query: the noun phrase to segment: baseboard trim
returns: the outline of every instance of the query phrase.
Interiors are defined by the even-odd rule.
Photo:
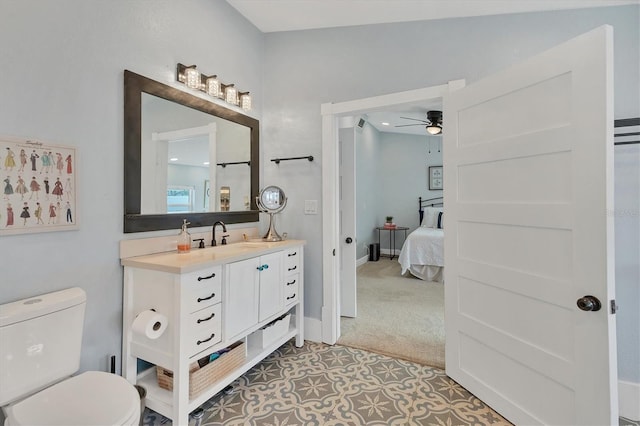
[[[390,249],[381,249],[381,254],[389,256],[392,254],[392,250]],[[401,250],[397,249],[395,249],[395,251],[393,253],[394,256],[399,256]]]
[[[635,421],[640,421],[640,383],[629,382],[620,380],[618,383],[619,399],[619,416]]]
[[[309,341],[316,342],[322,342],[322,321],[314,318],[306,317],[304,319],[304,339]]]
[[[366,255],[357,260],[356,263],[356,267],[363,265],[368,262],[368,256]]]

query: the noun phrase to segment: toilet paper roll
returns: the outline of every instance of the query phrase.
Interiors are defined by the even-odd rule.
[[[163,334],[167,327],[168,323],[167,317],[152,310],[146,310],[137,315],[132,325],[132,330],[134,334],[144,336],[150,339],[157,339]]]

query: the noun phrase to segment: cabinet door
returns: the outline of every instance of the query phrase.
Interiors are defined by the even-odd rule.
[[[282,263],[282,251],[261,256],[260,261],[262,269],[259,272],[260,281],[259,282],[259,321],[263,321],[269,317],[274,315],[283,309],[283,286]]]
[[[227,265],[227,281],[224,307],[225,315],[224,327],[225,331],[225,338],[230,338],[258,323],[258,286],[260,258],[253,258],[242,261],[231,263]]]

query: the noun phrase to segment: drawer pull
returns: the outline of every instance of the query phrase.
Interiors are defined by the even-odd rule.
[[[215,313],[212,313],[208,318],[202,319],[198,319],[197,322],[199,324],[203,322],[209,321],[210,320],[215,317]]]
[[[296,256],[297,254],[297,252],[293,252],[293,253],[288,254],[288,257]]]
[[[286,298],[286,300],[290,300],[296,297],[296,296],[295,292],[293,295]]]
[[[292,282],[289,282],[286,284],[287,286],[292,285],[296,283],[296,282],[295,278]]]
[[[204,298],[198,298],[197,301],[198,303],[204,301],[209,300],[215,297],[215,293],[213,293],[209,296]]]
[[[207,339],[203,340],[199,340],[197,341],[197,345],[199,345],[203,343],[209,342],[211,340],[215,337],[215,333],[212,333],[210,337]]]
[[[269,265],[267,264],[263,264],[265,265],[262,265],[256,268],[257,270],[262,271],[269,268]]]
[[[198,281],[207,280],[212,278],[216,276],[215,272],[210,275],[205,277],[200,277],[200,275],[197,279]]]
[[[291,267],[293,268],[288,268],[288,271],[292,271],[297,269],[297,265],[295,266]]]

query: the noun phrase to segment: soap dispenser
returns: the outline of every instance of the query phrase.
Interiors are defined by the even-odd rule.
[[[177,249],[178,253],[189,253],[191,246],[191,236],[186,227],[190,224],[185,218],[183,223],[181,231],[178,237],[177,245]]]

